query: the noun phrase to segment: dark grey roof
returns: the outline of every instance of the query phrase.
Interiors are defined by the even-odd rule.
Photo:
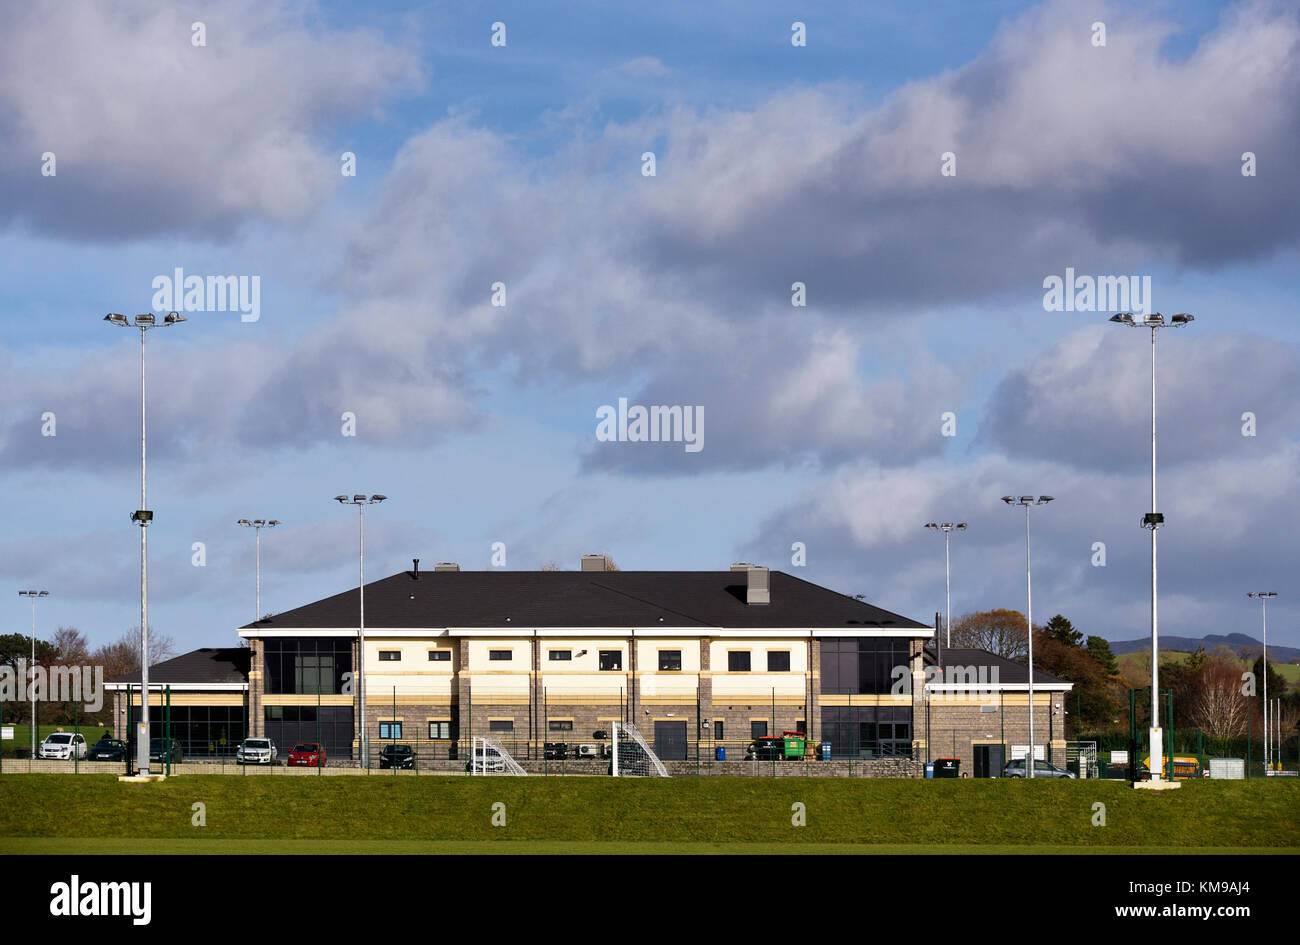
[[[181,685],[190,684],[247,683],[250,663],[250,650],[245,647],[228,648],[202,648],[156,664],[150,667],[150,685]],[[138,669],[131,674],[105,681],[111,683],[141,683],[141,674]]]
[[[476,571],[402,572],[366,585],[366,626],[375,628],[486,627],[681,627],[759,629],[805,628],[927,630],[926,625],[779,571],[770,572],[770,605],[746,605],[746,573],[727,571],[692,571],[546,572]],[[244,629],[355,628],[358,622],[358,591],[353,589],[248,625]]]
[[[1009,684],[1027,684],[1029,680],[1028,666],[1002,657],[985,650],[969,648],[946,648],[942,649],[942,663],[944,667],[996,667],[998,671],[998,682]],[[1036,669],[1034,673],[1034,682],[1045,684],[1067,684],[1071,682]],[[934,651],[927,647],[925,651],[927,665],[934,665]]]

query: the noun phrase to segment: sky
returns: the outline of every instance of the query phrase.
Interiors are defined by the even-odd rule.
[[[951,543],[952,612],[1026,607],[1024,513],[1001,495],[1054,495],[1031,513],[1034,618],[1063,613],[1083,632],[1121,641],[1149,635],[1150,332],[1108,323],[1124,300],[1100,293],[1052,306],[1051,278],[1122,279],[1152,311],[1195,315],[1195,322],[1158,332],[1160,632],[1183,636],[1260,631],[1261,609],[1246,592],[1272,590],[1269,643],[1298,646],[1295,543],[1300,524],[1300,266],[1300,9],[1292,3],[991,2],[751,4],[321,3],[237,0],[217,4],[37,2],[0,9],[0,485],[11,498],[0,541],[6,632],[28,632],[32,611],[17,589],[45,588],[37,634],[75,625],[96,645],[139,625],[139,332],[104,323],[104,314],[184,311],[186,323],[148,332],[150,626],[188,648],[235,645],[235,629],[256,617],[254,536],[237,519],[277,518],[262,540],[262,613],[283,611],[356,586],[359,515],[335,494],[386,494],[365,516],[366,578],[449,560],[467,567],[525,569],[607,552],[626,570],[721,569],[738,560],[762,563],[928,623],[944,606],[944,542],[924,522],[967,522]],[[703,416],[698,443],[604,438],[597,414],[621,402]],[[247,304],[157,296],[177,269],[202,281],[232,275]]]

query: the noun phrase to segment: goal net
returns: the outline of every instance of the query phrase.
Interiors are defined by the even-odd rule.
[[[499,741],[490,738],[474,736],[472,740],[471,763],[471,774],[507,774],[526,777],[526,772],[515,760]]]
[[[614,776],[671,777],[663,764],[636,728],[631,724],[614,722],[613,727],[612,760],[612,772]]]

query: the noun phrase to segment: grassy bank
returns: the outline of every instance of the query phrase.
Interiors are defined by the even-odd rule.
[[[1042,847],[1102,848],[1300,848],[1300,782],[1189,781],[1176,792],[1137,792],[1121,782],[976,780],[722,779],[620,780],[605,778],[248,778],[188,775],[156,784],[122,784],[112,776],[0,775],[0,852],[19,852],[6,838],[172,840],[184,842],[263,841],[269,850],[282,841],[415,841],[434,842],[522,840],[549,843],[839,844],[1010,847],[1026,843]],[[792,804],[805,805],[806,827],[792,827]],[[191,826],[195,802],[205,805],[206,827]],[[504,803],[506,826],[492,826],[493,804]],[[1106,827],[1093,826],[1097,803],[1105,804]]]

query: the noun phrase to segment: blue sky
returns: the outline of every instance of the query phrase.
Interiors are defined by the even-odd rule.
[[[0,304],[0,480],[13,501],[0,544],[0,570],[12,588],[48,587],[41,626],[75,625],[99,644],[137,624],[138,338],[102,323],[103,313],[149,311],[155,275],[258,276],[262,317],[190,310],[186,326],[150,333],[151,624],[182,646],[229,645],[254,612],[253,537],[235,519],[273,516],[286,524],[264,538],[263,611],[283,610],[348,588],[356,576],[356,513],[330,501],[337,492],[385,492],[391,499],[367,516],[367,576],[447,559],[486,569],[493,541],[506,543],[508,568],[575,567],[581,553],[608,552],[626,569],[704,569],[757,560],[922,620],[943,608],[943,551],[924,521],[964,519],[972,528],[953,542],[953,612],[1024,605],[1022,521],[998,496],[1049,492],[1058,501],[1034,516],[1035,615],[1067,614],[1083,632],[1124,640],[1147,634],[1148,349],[1145,334],[1106,324],[1110,311],[1045,312],[1043,278],[1065,273],[1150,276],[1156,310],[1196,314],[1194,326],[1160,336],[1162,632],[1178,635],[1259,631],[1249,590],[1277,590],[1269,641],[1300,646],[1292,582],[1300,491],[1300,330],[1296,319],[1300,15],[1287,3],[1044,3],[813,4],[795,11],[755,4],[386,4],[380,12],[344,4],[238,2],[176,10],[138,3],[8,8],[0,64]],[[618,401],[703,407],[706,445],[597,442],[596,409]],[[11,594],[9,629],[25,632],[31,612]],[[807,46],[790,45],[794,20],[806,24]],[[341,436],[343,412],[357,415],[357,436]],[[806,284],[808,305],[791,306],[793,282]],[[356,176],[340,174],[342,152],[356,154]],[[791,565],[792,543],[805,543],[807,566]],[[941,175],[941,154],[956,154],[956,176]],[[489,44],[496,21],[506,24],[506,46]],[[506,306],[490,304],[494,282],[506,284]],[[940,434],[944,413],[956,414],[956,436]]]

